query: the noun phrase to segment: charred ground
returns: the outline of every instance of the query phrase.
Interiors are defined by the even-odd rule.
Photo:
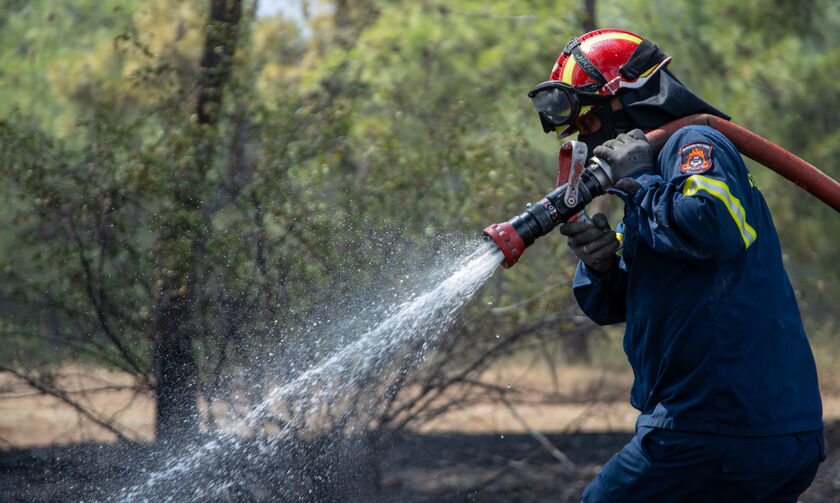
[[[570,463],[562,463],[530,435],[413,434],[387,440],[322,438],[275,445],[271,453],[257,446],[224,452],[204,470],[176,483],[168,494],[183,495],[216,481],[229,479],[230,485],[223,493],[204,501],[291,501],[473,502],[578,502],[581,491],[602,466],[630,437],[630,433],[572,433],[547,435],[547,439],[569,458]],[[141,482],[163,454],[155,445],[85,444],[72,446],[11,450],[0,453],[0,502],[51,502],[104,500],[124,486]],[[804,503],[840,503],[840,426],[840,422],[832,422],[825,428],[829,457],[822,466],[813,485],[799,500]]]

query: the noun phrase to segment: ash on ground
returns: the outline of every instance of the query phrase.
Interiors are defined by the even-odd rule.
[[[169,487],[161,486],[155,500],[241,502],[511,502],[578,502],[582,491],[604,463],[630,439],[629,433],[574,433],[547,435],[548,440],[570,459],[571,463],[562,463],[528,434],[476,435],[459,434],[433,435],[414,434],[386,439],[379,437],[321,438],[273,443],[263,440],[228,452],[220,445],[218,458],[201,471],[176,478]],[[140,481],[155,465],[165,446],[153,445],[88,444],[75,446],[0,451],[0,502],[36,502],[103,501],[112,498],[120,489]],[[799,499],[802,503],[840,503],[840,451],[840,422],[827,424],[826,435],[829,454],[810,489]],[[214,494],[207,494],[207,488],[214,488]]]

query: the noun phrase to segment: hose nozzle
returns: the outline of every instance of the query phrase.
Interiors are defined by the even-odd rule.
[[[491,225],[482,230],[486,240],[491,240],[497,245],[504,255],[504,259],[502,262],[502,266],[509,269],[518,259],[524,251],[526,246],[520,236],[509,222],[504,222]]]
[[[494,242],[504,254],[503,267],[509,268],[515,264],[526,248],[538,238],[548,233],[555,227],[568,221],[580,212],[594,197],[604,194],[612,183],[602,160],[594,158],[589,166],[580,176],[577,186],[577,197],[572,199],[574,206],[567,206],[567,184],[558,187],[539,201],[528,205],[524,212],[506,222],[489,225],[483,231],[485,238]]]

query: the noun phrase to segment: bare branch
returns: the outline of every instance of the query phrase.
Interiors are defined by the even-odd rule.
[[[507,349],[522,337],[543,328],[557,323],[568,322],[579,324],[590,322],[586,318],[579,316],[554,315],[525,326],[502,338],[500,342],[496,344],[477,357],[471,364],[466,366],[458,373],[444,380],[435,386],[429,382],[417,396],[403,404],[392,413],[389,418],[384,418],[384,422],[388,422],[401,414],[414,410],[421,410],[441,396],[444,390],[453,384],[465,380],[467,376],[474,372],[487,362],[495,355]],[[409,414],[397,424],[396,429],[401,429],[414,419],[415,414]]]
[[[10,367],[0,366],[0,372],[7,372],[15,376],[24,381],[32,387],[40,391],[45,394],[55,397],[73,408],[81,415],[115,435],[119,441],[130,443],[134,443],[134,441],[125,436],[120,428],[128,429],[120,424],[119,428],[115,425],[115,421],[109,421],[100,417],[96,414],[83,406],[78,402],[70,397],[68,393],[41,381],[33,377],[20,372]]]
[[[122,385],[114,385],[112,386],[104,386],[93,388],[89,388],[81,390],[67,391],[63,391],[67,396],[78,395],[85,395],[89,393],[132,390],[137,392],[141,392],[144,390],[136,386]],[[44,391],[39,391],[37,392],[13,394],[0,394],[0,400],[6,400],[26,398],[34,397],[43,395]]]
[[[84,273],[86,293],[96,312],[99,325],[105,335],[115,346],[126,361],[137,374],[141,376],[146,376],[146,372],[144,372],[136,358],[122,342],[112,330],[106,319],[102,304],[98,301],[98,297],[95,291],[93,283],[93,277],[90,264],[85,256],[85,251],[84,244],[75,227],[71,217],[71,222],[67,224],[76,244],[78,257]],[[104,291],[99,292],[104,296]]]
[[[569,468],[575,468],[575,465],[566,455],[550,442],[548,438],[528,424],[525,420],[515,409],[506,398],[504,393],[500,393],[499,400],[506,406],[513,416],[539,444],[563,465]]]

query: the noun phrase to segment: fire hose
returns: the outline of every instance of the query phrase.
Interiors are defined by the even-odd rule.
[[[604,161],[593,156],[587,166],[583,166],[586,157],[585,146],[576,142],[567,142],[561,149],[557,188],[535,203],[529,204],[524,212],[506,222],[493,224],[483,230],[486,239],[492,240],[504,254],[503,266],[509,269],[536,239],[548,233],[555,227],[568,221],[585,217],[584,208],[592,199],[607,192],[614,184],[611,167]],[[708,114],[697,114],[675,120],[645,134],[656,155],[674,132],[687,125],[705,125],[717,130],[729,139],[741,153],[773,170],[812,194],[840,213],[840,184],[817,168],[779,146],[760,136],[727,120]],[[582,156],[579,147],[584,147]]]

